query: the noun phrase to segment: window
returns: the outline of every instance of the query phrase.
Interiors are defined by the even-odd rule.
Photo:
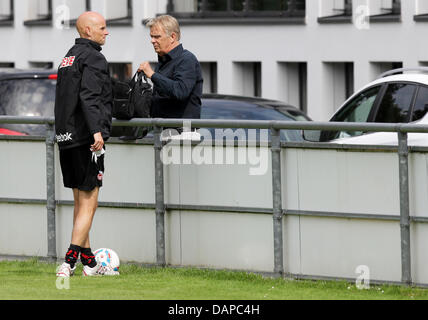
[[[201,119],[223,119],[232,120],[236,119],[245,120],[269,120],[292,121],[296,120],[300,121],[304,121],[308,120],[305,116],[297,112],[292,112],[280,105],[270,105],[258,106],[257,99],[253,102],[250,100],[230,98],[225,99],[214,97],[213,99],[207,98],[203,99],[203,106],[201,110]],[[302,141],[301,133],[297,130],[280,130],[281,140],[290,141]],[[232,135],[240,139],[249,137],[248,129],[231,129],[229,128]],[[205,128],[205,130],[209,131],[212,137],[216,137],[215,128]],[[256,135],[257,142],[260,138],[260,130],[257,128]],[[268,139],[271,139],[269,132]],[[231,137],[227,133],[226,136]]]
[[[354,91],[354,64],[351,62],[326,62],[323,63],[325,79],[323,83],[323,89],[325,93],[323,100],[324,105],[333,107],[332,108],[331,112],[334,113],[338,107],[342,105],[344,101],[352,95]]]
[[[321,23],[348,22],[352,22],[352,0],[319,0],[319,15],[318,22]]]
[[[132,63],[116,63],[112,62],[114,63],[109,63],[109,71],[112,79],[120,81],[126,81],[130,80],[133,76],[134,75],[132,69]]]
[[[363,93],[359,94],[353,99],[338,113],[330,121],[345,122],[368,122],[375,106],[376,106],[376,102],[380,92],[382,86],[378,86],[367,89]],[[334,139],[339,138],[362,135],[365,132],[357,131],[344,131],[340,132],[334,131],[323,131],[321,134],[321,141],[329,141]]]
[[[261,97],[261,62],[234,62],[234,68],[235,90],[238,95],[250,96],[255,97]]]
[[[63,24],[68,25],[75,25],[77,19],[80,15],[81,14],[86,11],[90,11],[90,0],[62,0],[62,4],[67,6],[69,10],[69,15],[68,20],[62,21]]]
[[[52,69],[53,67],[53,63],[51,62],[33,61],[30,61],[29,63],[29,67],[32,69]]]
[[[14,68],[15,66],[16,65],[12,62],[0,62],[0,68]]]
[[[387,22],[396,21],[400,21],[401,11],[401,0],[370,0],[369,3],[370,18],[370,22],[380,22],[384,21]]]
[[[428,21],[428,2],[425,0],[416,0],[416,10],[414,18],[415,21]]]
[[[168,5],[167,7],[168,13],[180,18],[199,18],[201,22],[208,19],[223,19],[234,18],[227,21],[237,22],[236,18],[263,18],[269,17],[272,18],[281,18],[281,19],[294,17],[305,18],[305,0],[168,0]],[[237,20],[242,22],[241,19]]]
[[[0,26],[9,26],[13,24],[14,16],[13,0],[0,0]]]
[[[370,113],[371,112],[380,89],[380,86],[366,90],[353,99],[343,111],[335,117],[332,121],[355,122],[368,122]]]
[[[414,107],[412,112],[412,116],[411,121],[416,121],[421,119],[424,117],[428,110],[428,88],[426,87],[420,86],[418,90],[418,92]]]
[[[379,76],[385,72],[395,69],[403,68],[403,63],[401,62],[370,62],[370,67],[369,69],[371,74],[371,78],[374,80],[378,78]]]
[[[56,80],[44,79],[21,79],[19,80],[6,80],[0,81],[0,115],[21,116],[35,116],[50,117],[54,115],[55,92]],[[44,135],[46,130],[45,125],[34,125],[10,124],[1,126],[8,129],[25,133],[32,135]]]
[[[201,65],[202,75],[204,80],[203,83],[203,93],[217,93],[217,63],[215,62],[201,62],[200,65]]]
[[[278,88],[278,96],[281,101],[285,101],[305,112],[307,111],[307,62],[278,62],[279,77]]]
[[[106,19],[108,25],[121,25],[128,26],[132,25],[132,0],[91,0],[90,6],[92,11],[100,12]]]
[[[375,120],[375,122],[388,123],[407,123],[409,120],[409,112],[412,100],[416,89],[415,85],[399,83],[394,84],[389,84],[380,104]]]
[[[52,26],[52,0],[28,0],[29,11],[29,15],[28,20],[24,21],[24,25],[29,26],[37,25],[38,26],[43,25]]]

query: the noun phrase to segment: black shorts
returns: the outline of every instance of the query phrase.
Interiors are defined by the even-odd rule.
[[[92,151],[90,151],[90,144],[68,149],[60,150],[60,163],[63,177],[64,187],[86,191],[91,191],[97,187],[102,187],[102,183],[104,174],[104,155],[97,157],[96,162],[93,156]]]

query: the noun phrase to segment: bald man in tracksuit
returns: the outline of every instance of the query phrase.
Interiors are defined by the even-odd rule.
[[[97,206],[99,190],[102,185],[104,170],[104,142],[110,137],[112,118],[111,114],[112,106],[112,90],[107,61],[101,51],[101,47],[105,42],[108,33],[105,20],[100,14],[93,12],[85,12],[78,18],[76,26],[81,38],[76,39],[75,44],[64,57],[58,69],[58,79],[56,91],[55,114],[55,121],[56,139],[58,143],[60,152],[60,161],[63,178],[64,186],[73,190],[74,202],[74,212],[72,236],[70,245],[66,253],[64,262],[57,270],[57,277],[69,277],[74,274],[77,260],[79,256],[83,266],[83,276],[89,276],[103,274],[108,274],[108,270],[97,263],[90,247],[89,233]]]

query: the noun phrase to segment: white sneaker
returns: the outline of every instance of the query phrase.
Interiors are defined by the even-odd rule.
[[[65,262],[57,268],[56,276],[59,277],[69,277],[74,275],[74,272],[76,268],[76,266],[73,267],[75,268],[71,268],[70,264],[69,264]]]
[[[98,269],[98,274],[103,275],[109,276],[113,276],[120,275],[119,271],[113,269],[109,266],[101,266],[99,270]]]
[[[83,266],[82,275],[85,276],[96,276],[100,274],[98,272],[102,265],[98,264],[92,268],[86,265]]]

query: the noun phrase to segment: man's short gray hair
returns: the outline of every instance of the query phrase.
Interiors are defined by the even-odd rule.
[[[173,17],[169,15],[162,15],[155,18],[149,20],[149,21],[146,25],[150,28],[153,26],[161,26],[164,30],[166,32],[167,36],[171,36],[172,33],[175,33],[177,36],[177,40],[179,41],[181,37],[181,33],[179,24],[177,20]]]

